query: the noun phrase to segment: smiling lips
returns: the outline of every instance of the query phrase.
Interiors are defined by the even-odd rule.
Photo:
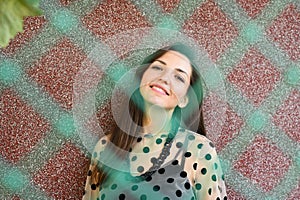
[[[169,92],[163,87],[157,84],[153,84],[149,86],[151,87],[150,88],[155,91],[159,93],[164,95],[168,95],[169,97]]]

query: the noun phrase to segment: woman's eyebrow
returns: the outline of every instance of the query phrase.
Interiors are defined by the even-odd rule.
[[[176,68],[176,70],[187,75],[188,77],[188,73],[183,70],[179,68]]]
[[[183,70],[179,68],[176,68],[176,70],[187,75],[188,77],[188,73]],[[163,65],[167,65],[166,62],[165,62],[161,60],[157,59],[154,61],[157,61],[163,64]]]
[[[157,61],[165,65],[166,65],[166,62],[165,62],[161,60],[157,59],[154,61]]]

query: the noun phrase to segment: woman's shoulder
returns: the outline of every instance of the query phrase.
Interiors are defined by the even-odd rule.
[[[107,145],[109,141],[109,136],[105,135],[101,137],[100,138],[95,146],[94,151],[94,152],[98,152],[103,151],[103,150]]]
[[[193,131],[187,129],[181,128],[179,130],[180,136],[186,138],[190,141],[195,141],[200,142],[204,144],[212,144],[212,141],[205,136]]]
[[[193,151],[198,151],[199,154],[202,155],[201,157],[206,155],[207,153],[211,153],[215,154],[216,151],[213,142],[205,136],[190,130],[186,129],[179,129],[181,137],[184,137],[188,142],[188,149],[193,149]]]

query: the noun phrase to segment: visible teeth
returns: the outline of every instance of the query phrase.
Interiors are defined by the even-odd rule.
[[[164,93],[167,93],[162,89],[158,87],[154,86],[151,88],[155,88],[155,89],[160,91]]]

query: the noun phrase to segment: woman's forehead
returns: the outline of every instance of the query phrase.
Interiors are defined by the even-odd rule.
[[[188,57],[181,53],[177,51],[171,50],[168,51],[164,54],[160,57],[162,57],[166,55],[170,55],[177,58],[190,64],[190,59],[189,61]]]
[[[173,66],[177,68],[181,68],[185,71],[190,75],[191,75],[192,71],[192,67],[189,59],[184,55],[179,52],[171,50],[169,50],[164,54],[156,59],[157,60],[162,61],[167,65]]]

